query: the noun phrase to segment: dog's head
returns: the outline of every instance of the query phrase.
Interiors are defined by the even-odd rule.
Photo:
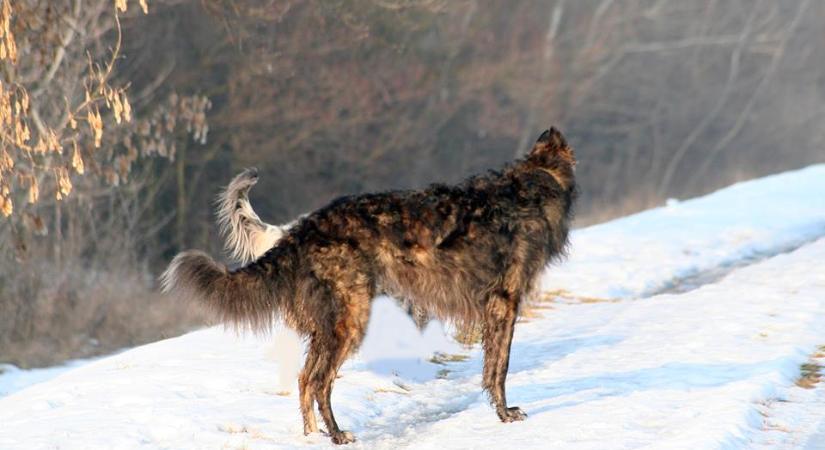
[[[539,168],[546,171],[555,178],[560,185],[566,189],[573,187],[574,173],[576,162],[573,150],[568,144],[566,140],[560,131],[554,127],[543,132],[534,145],[526,159]]]

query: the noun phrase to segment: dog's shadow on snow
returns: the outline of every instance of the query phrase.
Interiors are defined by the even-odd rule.
[[[538,341],[514,341],[511,347],[508,375],[512,375],[518,373],[543,368],[563,359],[568,356],[583,350],[595,350],[599,347],[615,345],[622,341],[624,337],[612,335],[577,335],[569,337],[550,340],[545,339]],[[464,368],[467,375],[480,374],[483,364],[482,352],[478,351],[477,356],[466,362]]]
[[[509,370],[510,374],[531,370],[547,366],[570,355],[583,350],[588,350],[599,347],[616,345],[622,341],[624,337],[612,335],[593,335],[578,336],[554,340],[543,340],[538,342],[524,341],[517,341],[512,344],[510,357]]]
[[[614,345],[621,341],[622,337],[605,335],[571,337],[553,341],[531,342],[513,342],[509,367],[509,374],[541,368],[548,365],[578,351],[595,347]],[[466,361],[451,362],[444,364],[436,364],[417,358],[381,358],[369,361],[365,366],[367,370],[384,375],[396,375],[402,378],[418,382],[426,381],[441,375],[449,374],[448,378],[480,376],[483,362],[479,343],[473,350]]]
[[[359,351],[363,364],[359,367],[380,375],[391,375],[417,382],[427,381],[437,377],[467,377],[481,374],[483,354],[480,343],[475,344],[470,352],[446,336],[451,333],[437,320],[430,321],[424,330],[419,330],[404,310],[392,299],[383,296],[376,298],[372,306],[371,317],[364,341]],[[622,337],[610,335],[574,335],[562,336],[552,340],[542,337],[533,341],[527,336],[521,336],[517,327],[511,350],[510,373],[534,369],[554,362],[576,352],[594,347],[615,345],[621,341]],[[435,364],[427,360],[435,352],[468,356],[467,361],[451,361],[441,364]]]
[[[764,374],[772,371],[780,361],[763,361],[758,363],[740,364],[731,363],[724,364],[667,363],[661,366],[622,372],[606,372],[598,375],[573,379],[565,379],[552,383],[527,384],[510,386],[508,392],[513,404],[541,401],[547,403],[542,406],[529,408],[528,413],[537,415],[546,412],[571,407],[609,397],[627,396],[641,391],[662,389],[675,390],[689,390],[718,387]],[[577,394],[577,399],[559,403],[554,401],[557,397]]]

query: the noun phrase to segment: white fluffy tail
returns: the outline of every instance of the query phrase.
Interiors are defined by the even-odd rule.
[[[217,217],[221,232],[225,238],[225,249],[232,258],[243,264],[249,263],[262,255],[273,246],[284,234],[287,227],[283,227],[269,224],[262,221],[253,209],[249,201],[248,192],[258,181],[257,169],[250,168],[245,170],[233,179],[224,191],[219,194],[217,201]]]

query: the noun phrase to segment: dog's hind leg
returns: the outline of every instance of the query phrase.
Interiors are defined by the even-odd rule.
[[[317,346],[311,343],[309,348],[304,366],[298,380],[299,388],[299,395],[300,407],[303,420],[304,430],[305,435],[319,431],[314,411],[314,404],[316,395],[310,382],[319,357]]]
[[[313,374],[312,382],[322,418],[327,428],[333,443],[338,444],[345,444],[356,441],[351,432],[341,430],[335,420],[331,405],[331,390],[338,370],[346,359],[360,344],[363,338],[368,320],[371,296],[366,290],[357,294],[349,293],[343,297],[342,307],[339,311],[330,334],[322,339],[320,356]]]
[[[509,422],[522,420],[527,416],[519,407],[507,407],[505,388],[505,383],[509,365],[509,357],[518,306],[518,296],[502,292],[491,295],[486,305],[482,337],[484,350],[483,387],[489,392],[492,403],[500,419],[504,422]]]

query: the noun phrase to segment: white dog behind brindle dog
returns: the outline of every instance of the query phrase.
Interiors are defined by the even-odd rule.
[[[263,222],[252,208],[248,196],[249,191],[258,181],[257,169],[250,168],[237,175],[219,195],[217,203],[217,218],[220,229],[226,240],[224,245],[228,255],[242,265],[250,263],[272,248],[294,222],[279,226]],[[273,344],[266,351],[268,357],[276,361],[279,367],[280,391],[289,392],[300,370],[303,345],[298,335],[291,329],[279,324],[273,332]]]
[[[249,191],[258,181],[257,169],[248,168],[236,176],[218,196],[216,213],[221,232],[225,239],[224,247],[229,256],[241,265],[245,265],[257,259],[276,244],[298,220],[282,225],[273,225],[262,221],[251,205],[249,198]],[[443,324],[437,321],[431,321],[427,313],[406,302],[394,301],[414,323],[419,333],[405,329],[401,312],[397,312],[399,322],[392,324],[394,335],[408,333],[407,341],[415,350],[407,349],[406,353],[423,355],[435,351],[459,351],[458,347],[447,339]],[[280,381],[279,392],[290,392],[300,370],[303,342],[295,332],[279,323],[273,331],[273,343],[266,351],[267,356],[278,363]],[[360,350],[369,359],[381,359],[376,355],[393,354],[396,358],[405,354],[405,350],[386,342],[372,342],[368,339]],[[384,314],[393,314],[393,307],[386,304]],[[380,362],[374,361],[371,367],[380,366]],[[378,367],[378,371],[388,371],[388,368]]]
[[[256,168],[248,168],[235,177],[219,196],[217,203],[217,217],[221,232],[226,237],[225,248],[229,255],[243,266],[257,259],[273,246],[297,220],[284,225],[273,225],[263,222],[252,208],[248,195],[250,190],[258,181],[258,174]],[[398,301],[399,306],[408,314],[420,331],[424,331],[430,320],[429,315],[423,310],[406,301]]]

